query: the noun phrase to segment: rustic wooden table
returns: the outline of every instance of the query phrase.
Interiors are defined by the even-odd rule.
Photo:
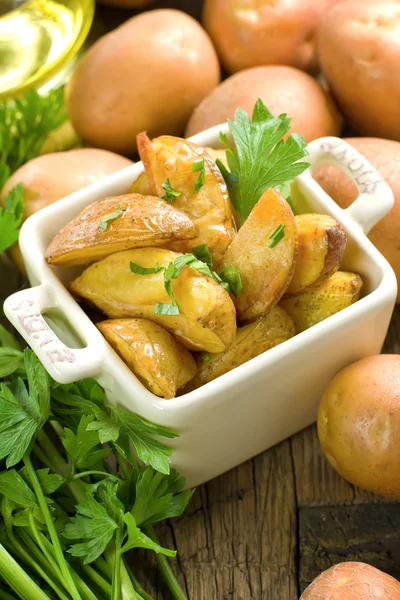
[[[380,498],[356,488],[341,479],[328,464],[319,447],[314,425],[233,470],[198,488],[185,515],[158,528],[161,542],[179,552],[173,566],[190,600],[295,600],[316,575],[333,564],[345,560],[363,560],[400,579],[400,505]],[[162,587],[155,563],[145,553],[132,553],[132,564],[149,592],[158,600],[170,600],[170,596]],[[132,12],[99,7],[90,41],[124,21]],[[0,302],[22,283],[14,270],[3,256],[0,260]],[[396,307],[384,349],[388,353],[400,353],[400,307]],[[202,0],[161,0],[153,6],[180,8],[200,19]]]

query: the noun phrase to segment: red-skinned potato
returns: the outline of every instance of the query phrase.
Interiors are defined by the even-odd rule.
[[[400,600],[400,585],[398,581],[392,577],[372,566],[361,562],[344,562],[333,566],[319,575],[303,593],[300,600]]]
[[[397,301],[400,302],[400,246],[399,241],[400,219],[400,143],[395,141],[373,138],[347,138],[346,141],[362,154],[375,167],[390,186],[394,195],[395,203],[393,209],[370,231],[369,238],[390,263],[396,274],[399,288]],[[313,172],[313,176],[326,192],[343,208],[347,208],[356,198],[358,194],[357,189],[343,172],[332,166],[324,166]]]
[[[318,434],[323,451],[330,462],[340,475],[355,485],[384,496],[400,499],[400,465],[399,456],[400,420],[400,355],[379,355],[360,360],[342,370],[329,384],[322,398],[318,414]]]
[[[38,157],[21,166],[9,179],[1,194],[1,199],[4,199],[11,188],[21,182],[24,187],[24,220],[41,209],[90,184],[132,164],[130,160],[122,156],[104,150],[89,148],[85,148],[47,154]],[[23,260],[17,243],[10,250],[10,254],[21,270],[24,270]]]
[[[163,134],[181,135],[192,111],[205,96],[218,84],[220,75],[218,59],[210,39],[199,23],[188,15],[178,10],[160,9],[142,13],[130,19],[95,43],[82,58],[67,87],[67,102],[70,119],[81,138],[90,144],[125,154],[133,153],[137,149],[136,134],[146,130],[151,138]]]
[[[317,67],[317,58],[315,36],[320,20],[329,9],[342,0],[284,0],[243,2],[243,0],[205,0],[203,22],[213,40],[225,69],[230,73],[258,65],[275,64],[289,65],[309,71],[315,71]]]
[[[321,69],[347,121],[360,134],[400,140],[400,78],[397,76],[400,62],[400,3],[395,0],[347,0],[331,10],[322,22],[318,37],[318,46]]]
[[[319,137],[328,136],[337,136],[340,132],[340,117],[331,99],[318,82],[306,73],[292,67],[275,65],[269,66],[257,67],[240,72],[228,78],[215,88],[195,109],[187,125],[185,135],[188,137],[215,125],[225,122],[227,118],[233,119],[236,110],[239,106],[251,114],[257,99],[261,98],[272,114],[277,115],[284,113],[288,114],[292,119],[292,131],[302,134],[308,142]]]

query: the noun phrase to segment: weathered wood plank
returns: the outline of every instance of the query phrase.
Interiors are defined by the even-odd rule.
[[[342,507],[313,507],[301,508],[299,512],[299,549],[300,553],[299,572],[299,587],[302,592],[320,572],[339,562],[353,560],[366,562],[400,579],[400,504],[370,504],[365,505]]]

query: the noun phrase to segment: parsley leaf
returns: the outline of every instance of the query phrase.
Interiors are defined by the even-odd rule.
[[[233,140],[231,144],[226,135],[221,134],[221,141],[227,149],[228,170],[221,161],[217,159],[217,164],[226,182],[231,199],[238,214],[241,225],[245,221],[252,209],[266,189],[283,184],[303,172],[310,164],[303,162],[296,162],[307,155],[305,139],[297,134],[291,134],[285,142],[283,138],[290,128],[291,119],[283,114],[275,119],[259,98],[255,105],[251,121],[246,112],[242,108],[236,111],[234,121],[228,120],[229,127]]]
[[[24,368],[24,356],[22,351],[13,348],[5,347],[0,347],[0,377],[3,378],[8,376],[15,372]]]
[[[61,534],[68,540],[77,540],[81,539],[86,541],[72,545],[68,552],[73,556],[78,557],[82,557],[85,565],[96,560],[102,554],[113,537],[114,532],[117,528],[117,523],[109,515],[106,509],[89,493],[83,501],[77,505],[77,516],[71,518],[71,523],[66,524]]]
[[[22,379],[17,378],[8,387],[4,383],[0,385],[0,460],[7,457],[6,464],[7,468],[12,467],[21,460],[37,433],[49,417],[50,411],[50,385],[48,375],[32,351],[24,350],[24,363],[28,379],[29,394]]]
[[[138,456],[144,463],[149,464],[156,470],[166,474],[169,474],[169,458],[172,454],[172,450],[152,436],[171,438],[179,437],[177,434],[166,428],[158,425],[153,424],[143,419],[134,413],[130,413],[114,406],[109,406],[110,415],[105,414],[93,422],[88,425],[88,431],[97,431],[100,439],[102,443],[109,442],[116,442],[121,434],[125,433],[134,447]]]
[[[10,100],[6,99],[0,102],[0,190],[7,180],[20,166],[37,156],[49,133],[57,129],[66,121],[67,116],[64,104],[64,88],[58,88],[43,96],[33,89],[28,90],[23,96]]]
[[[285,230],[285,225],[281,223],[271,235],[269,239],[273,241],[269,244],[269,248],[273,248],[282,240],[285,235],[284,228]]]
[[[102,220],[100,221],[99,225],[103,232],[105,232],[107,228],[108,224],[108,222],[112,221],[116,219],[122,214],[123,210],[119,204],[117,205],[117,209],[113,214],[109,215]]]
[[[10,333],[0,322],[0,347],[11,348],[19,350],[21,350],[21,346],[19,342],[17,340],[12,333]]]
[[[23,210],[23,188],[22,184],[16,184],[9,192],[4,202],[4,208],[0,208],[0,253],[5,251],[16,242],[18,241],[19,235],[19,229],[22,222]]]
[[[195,172],[200,172],[198,178],[195,183],[194,188],[195,193],[198,193],[202,186],[204,185],[205,181],[205,162],[203,157],[202,159],[196,160],[192,165],[192,171]]]
[[[238,296],[243,286],[241,277],[239,272],[237,268],[233,265],[227,265],[219,274],[219,276],[223,282],[227,283],[229,287],[229,291],[236,297]]]
[[[36,508],[38,505],[34,494],[28,485],[21,476],[14,468],[0,473],[0,493],[10,500],[22,506]]]
[[[176,557],[176,552],[162,547],[147,536],[137,527],[135,519],[132,514],[126,513],[123,518],[127,527],[128,537],[127,541],[121,549],[121,552],[124,553],[134,548],[143,548],[172,557]]]
[[[195,257],[199,260],[203,262],[208,265],[208,266],[211,270],[213,267],[213,261],[212,256],[207,244],[203,244],[196,247],[192,248],[192,252]]]
[[[182,193],[173,189],[170,182],[169,178],[168,178],[162,183],[162,187],[166,193],[162,197],[162,199],[166,200],[167,202],[172,203],[175,197],[179,197]]]
[[[136,498],[131,512],[139,526],[145,525],[181,515],[184,511],[195,491],[191,490],[182,491],[186,481],[184,477],[179,478],[177,473],[173,468],[168,476],[162,474],[147,466],[141,469],[137,478],[135,487],[136,493]]]
[[[95,420],[93,416],[83,415],[78,426],[76,435],[71,429],[65,428],[62,437],[62,442],[72,460],[73,464],[79,468],[90,468],[96,465],[99,461],[107,456],[111,453],[111,449],[99,449],[93,450],[99,445],[99,437],[96,431],[88,429],[89,425]]]
[[[65,482],[65,478],[60,475],[53,473],[49,473],[49,468],[36,469],[36,474],[39,480],[42,489],[45,494],[49,495],[53,493]],[[29,484],[30,480],[26,467],[23,467],[19,472],[25,480]]]

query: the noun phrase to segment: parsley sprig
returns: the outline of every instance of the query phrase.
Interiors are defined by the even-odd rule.
[[[4,207],[0,209],[0,253],[4,252],[16,242],[18,241],[19,235],[19,229],[22,222],[23,214],[23,188],[22,184],[16,184],[9,192],[4,201]]]
[[[192,171],[195,172],[199,172],[199,175],[195,183],[194,188],[195,193],[198,193],[200,189],[201,189],[205,182],[205,162],[203,157],[202,159],[196,160],[192,165]]]
[[[21,166],[38,155],[49,133],[61,126],[67,120],[67,115],[64,104],[64,88],[51,91],[46,95],[41,95],[33,89],[27,91],[22,97],[11,100],[3,100],[0,104],[0,191],[10,176]]]
[[[218,159],[217,164],[226,182],[231,200],[242,225],[265,190],[271,187],[281,186],[301,173],[310,165],[305,162],[299,162],[307,153],[304,137],[293,132],[284,142],[284,137],[290,129],[291,119],[284,114],[275,118],[259,98],[255,105],[251,121],[248,114],[241,108],[236,111],[234,120],[228,120],[230,132],[234,142],[229,141],[227,135],[221,134],[220,138],[226,149],[228,168]]]
[[[156,274],[163,271],[164,279],[164,286],[167,293],[171,299],[171,303],[155,303],[155,314],[160,315],[176,316],[180,314],[179,306],[172,289],[172,281],[178,278],[183,267],[187,265],[198,272],[213,278],[218,283],[227,291],[233,293],[236,297],[242,288],[242,283],[240,274],[238,270],[235,266],[227,266],[219,275],[213,270],[212,261],[212,256],[206,243],[192,249],[192,253],[187,253],[176,258],[174,262],[170,262],[167,267],[163,267],[158,262],[154,268],[145,268],[130,261],[130,268],[132,272],[138,275],[149,275]]]
[[[180,197],[181,193],[173,189],[169,179],[168,177],[162,184],[162,187],[165,192],[165,193],[162,197],[162,199],[166,200],[167,202],[172,203],[176,197]]]

